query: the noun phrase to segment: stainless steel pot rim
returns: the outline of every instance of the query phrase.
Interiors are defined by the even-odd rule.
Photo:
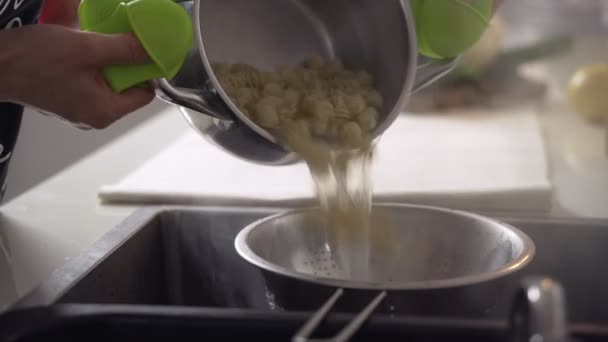
[[[277,140],[270,132],[256,124],[255,122],[241,112],[239,108],[235,105],[221,86],[211,66],[211,62],[205,56],[207,55],[203,38],[201,26],[195,24],[194,27],[197,47],[201,55],[201,61],[215,90],[222,98],[237,118],[262,137],[285,148],[284,144]],[[417,49],[413,48],[409,52],[409,59],[407,69],[408,76],[402,86],[401,93],[388,114],[386,119],[382,121],[374,131],[373,138],[380,136],[397,118],[409,97],[409,95],[414,87],[416,68],[418,61]],[[407,38],[412,42],[410,46],[417,47],[417,38],[415,32],[414,21],[408,1],[403,0],[399,0],[406,27],[405,33],[410,36]],[[200,0],[194,0],[194,23],[200,23],[200,11],[201,7]]]
[[[241,121],[261,136],[275,143],[279,143],[269,132],[263,129],[246,116],[247,115],[242,114],[238,107],[235,106],[224,91],[216,77],[211,65],[211,61],[208,60],[205,45],[203,39],[203,35],[200,23],[201,19],[200,17],[201,5],[200,0],[194,0],[194,9],[193,13],[194,17],[194,25],[196,42],[199,53],[200,53],[201,61],[215,90],[223,99],[229,107],[232,112]]]
[[[348,289],[371,290],[420,290],[439,289],[472,285],[501,278],[519,270],[528,265],[535,255],[535,246],[532,240],[520,230],[503,222],[480,215],[464,211],[438,207],[422,205],[406,204],[381,203],[373,204],[375,208],[397,209],[401,208],[416,209],[468,217],[492,224],[499,224],[511,230],[522,242],[524,246],[521,255],[498,270],[475,275],[428,281],[400,282],[369,282],[319,277],[293,271],[272,263],[257,255],[248,245],[247,241],[250,233],[261,224],[281,217],[317,211],[316,207],[291,210],[267,217],[254,222],[243,229],[237,236],[235,240],[235,247],[239,255],[251,264],[269,272],[319,285]]]

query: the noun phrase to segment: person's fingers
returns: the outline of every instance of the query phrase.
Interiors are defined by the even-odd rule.
[[[88,111],[86,117],[77,119],[95,129],[103,129],[109,126],[126,115],[146,105],[154,99],[154,91],[150,88],[135,87],[125,91],[121,94],[117,94],[104,91],[102,95],[97,91],[95,91],[97,99],[102,99],[96,110]]]
[[[118,116],[117,119],[142,107],[150,103],[154,98],[154,90],[150,87],[143,88],[141,87],[134,87],[127,90],[120,94],[115,94],[113,101],[116,112]]]
[[[136,37],[132,34],[116,34],[112,35],[92,33],[87,33],[88,45],[91,51],[89,51],[93,62],[99,65],[112,65],[141,64],[150,62],[149,56]]]

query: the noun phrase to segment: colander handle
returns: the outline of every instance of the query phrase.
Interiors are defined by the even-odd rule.
[[[564,291],[562,287],[558,282],[546,277],[530,277],[523,279],[517,292],[511,314],[511,330],[513,334],[512,339],[513,342],[528,342],[532,341],[555,342],[566,342],[570,341],[567,329],[566,310]]]

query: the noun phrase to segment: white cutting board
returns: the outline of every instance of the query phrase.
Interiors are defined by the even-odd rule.
[[[473,112],[444,114],[402,115],[384,135],[379,145],[376,162],[373,167],[373,177],[376,201],[420,203],[464,209],[510,211],[545,211],[550,209],[551,191],[543,142],[535,112],[530,107],[500,112]],[[118,183],[101,187],[99,194],[102,199],[109,202],[126,202],[133,203],[268,206],[293,206],[314,203],[311,180],[304,164],[280,167],[261,166],[237,159],[215,147],[191,131],[182,136],[164,150]]]

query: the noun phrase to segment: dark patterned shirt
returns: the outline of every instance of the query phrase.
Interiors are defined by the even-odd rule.
[[[6,180],[8,169],[8,165],[15,146],[22,118],[23,108],[18,105],[7,103],[0,103],[0,202],[7,188]],[[43,0],[0,0],[0,30],[18,28],[24,25],[35,23],[39,15]]]

